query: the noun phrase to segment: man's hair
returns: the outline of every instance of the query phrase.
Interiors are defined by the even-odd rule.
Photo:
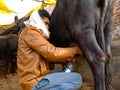
[[[41,17],[42,18],[46,17],[50,20],[51,19],[50,15],[46,10],[42,9],[43,10],[38,10],[38,12]]]

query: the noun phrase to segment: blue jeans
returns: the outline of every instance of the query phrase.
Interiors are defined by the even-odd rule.
[[[34,85],[36,86],[31,89],[33,90],[76,90],[80,87],[82,83],[82,79],[80,75],[80,74],[72,72],[67,73],[65,72],[56,72],[58,73],[53,73],[46,75],[40,82],[39,81],[37,85]]]

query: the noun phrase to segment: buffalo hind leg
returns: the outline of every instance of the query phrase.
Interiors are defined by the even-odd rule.
[[[92,61],[90,64],[91,69],[93,73],[94,81],[95,86],[95,90],[106,90],[105,87],[105,74],[104,71],[105,73],[104,67],[105,69],[105,62],[103,61],[98,61],[100,62],[96,61]]]
[[[105,55],[97,54],[99,55],[94,54],[96,55],[92,55],[88,56],[87,60],[90,66],[91,70],[93,74],[94,80],[95,90],[106,90],[105,83],[105,64],[106,56]]]
[[[112,57],[112,55],[111,54],[107,54],[107,59],[105,63],[105,80],[106,86],[106,90],[113,90],[111,83],[112,79],[112,74],[110,66],[110,61]]]

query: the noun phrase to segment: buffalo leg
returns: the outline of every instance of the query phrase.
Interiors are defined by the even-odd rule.
[[[93,74],[95,87],[95,90],[106,90],[105,83],[105,64],[106,56],[105,54],[99,46],[96,40],[96,38],[94,32],[94,30],[93,32],[91,28],[90,30],[86,30],[84,33],[83,31],[81,35],[81,33],[75,33],[75,35],[74,35],[77,41],[79,41],[78,44],[82,51],[85,56],[85,58],[86,58],[89,65]]]
[[[110,90],[111,86],[112,75],[110,65],[110,59],[107,59],[105,65],[105,78],[106,90]]]
[[[105,33],[104,31],[105,35],[105,39],[106,45],[105,49],[107,50],[105,50],[107,58],[106,60],[105,67],[105,77],[106,85],[106,89],[109,90],[108,88],[109,88],[112,78],[112,75],[110,65],[110,61],[112,57],[111,51],[110,48],[110,40],[111,42],[110,33],[110,27],[109,29],[110,25],[109,27],[110,23],[109,25],[108,23],[105,29]]]
[[[105,56],[103,56],[102,57],[101,52],[99,52],[98,56],[94,55],[86,56],[88,57],[87,60],[92,71],[94,79],[95,89],[96,90],[106,90],[105,85]]]
[[[112,73],[111,75],[110,61],[112,57],[111,51],[110,48],[111,37],[112,25],[112,1],[108,3],[111,3],[109,4],[109,8],[107,9],[109,9],[106,15],[107,19],[105,22],[106,23],[105,26],[104,30],[105,44],[105,50],[107,58],[105,65],[105,74],[106,88],[108,90],[110,90],[111,85],[109,84],[111,84],[112,76],[111,77]]]

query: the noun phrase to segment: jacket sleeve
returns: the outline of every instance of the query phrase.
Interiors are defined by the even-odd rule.
[[[32,48],[45,58],[49,61],[54,62],[61,61],[61,59],[64,59],[69,57],[73,57],[73,55],[75,55],[77,53],[75,48],[74,47],[64,48],[55,47],[55,46],[47,41],[47,39],[42,36],[42,34],[36,31],[32,30],[29,31],[31,32],[27,32],[25,36],[25,42]]]

